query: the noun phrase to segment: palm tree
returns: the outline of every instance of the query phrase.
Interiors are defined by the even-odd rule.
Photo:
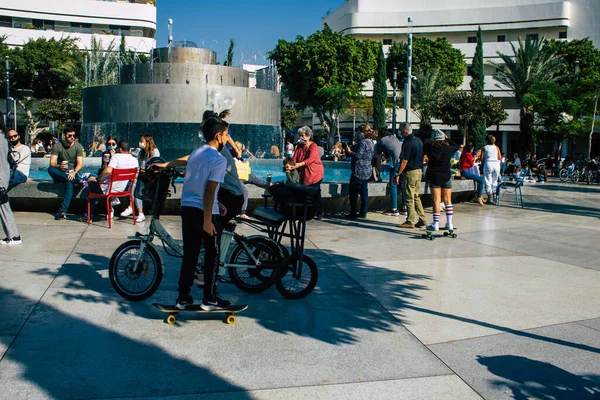
[[[416,70],[415,73],[416,80],[412,81],[412,94],[411,98],[412,104],[412,108],[420,121],[419,135],[423,138],[429,138],[431,131],[431,120],[437,113],[439,97],[448,89],[446,84],[447,78],[440,73],[439,67],[428,71]]]
[[[507,87],[514,95],[517,102],[520,106],[520,136],[521,150],[532,149],[534,129],[534,114],[531,106],[524,105],[522,101],[534,85],[541,82],[555,81],[558,77],[558,73],[563,65],[563,59],[545,45],[545,38],[528,37],[525,42],[519,39],[517,48],[511,43],[513,55],[497,52],[503,63],[490,63],[496,67],[496,71],[493,76],[499,83]]]

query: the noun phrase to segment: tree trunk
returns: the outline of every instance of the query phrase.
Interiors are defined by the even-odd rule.
[[[532,112],[525,107],[523,105],[520,110],[520,131],[519,142],[520,152],[522,155],[533,150],[533,130],[534,116]]]

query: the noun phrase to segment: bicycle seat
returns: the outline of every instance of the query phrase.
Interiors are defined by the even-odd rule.
[[[277,211],[272,208],[262,207],[257,207],[253,212],[253,217],[263,221],[279,225],[280,224],[288,219],[287,216]]]

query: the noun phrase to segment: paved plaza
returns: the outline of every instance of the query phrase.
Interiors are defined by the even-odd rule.
[[[16,213],[24,244],[0,250],[0,399],[131,399],[135,398],[216,399],[600,399],[600,187],[552,182],[545,185],[533,184],[524,188],[525,209],[516,208],[510,195],[501,207],[462,204],[454,206],[458,239],[422,240],[418,230],[401,230],[394,226],[404,220],[371,212],[367,220],[347,221],[336,217],[308,223],[307,252],[318,263],[320,276],[315,292],[300,300],[286,300],[273,288],[259,295],[249,295],[228,284],[219,286],[224,298],[250,305],[233,326],[222,323],[220,315],[182,314],[174,327],[163,322],[165,315],[152,308],[151,303],[175,301],[180,261],[162,254],[167,273],[157,294],[142,303],[127,302],[116,294],[109,282],[107,266],[112,252],[137,230],[143,231],[146,223],[133,226],[131,220],[117,221],[110,231],[104,222],[55,221],[50,214]],[[161,219],[175,238],[181,238],[180,217],[170,215]],[[200,300],[201,292],[195,288],[191,295]],[[251,234],[248,227],[239,230]]]

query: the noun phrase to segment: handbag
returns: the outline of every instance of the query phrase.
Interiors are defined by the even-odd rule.
[[[9,200],[8,193],[7,189],[3,187],[0,187],[0,205],[3,204],[8,203]]]

